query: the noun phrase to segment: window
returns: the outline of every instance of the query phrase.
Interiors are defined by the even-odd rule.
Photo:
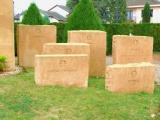
[[[153,10],[154,9],[150,10],[150,16],[153,17]]]
[[[127,19],[133,20],[133,10],[129,10],[128,12],[127,10]]]

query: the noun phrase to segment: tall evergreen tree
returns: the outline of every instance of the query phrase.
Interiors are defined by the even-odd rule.
[[[22,20],[22,24],[33,25],[41,25],[45,24],[45,22],[39,11],[39,10],[35,3],[31,3],[28,9],[25,13]]]
[[[66,5],[71,11],[72,12],[77,4],[79,3],[79,0],[67,0]]]
[[[65,28],[64,33],[64,37],[63,42],[66,42],[67,40],[67,31],[70,30],[104,30],[104,29],[100,20],[95,10],[91,1],[92,0],[80,0],[80,1],[69,18],[68,21],[68,22]]]
[[[126,21],[127,19],[127,7],[126,0],[116,0],[110,0],[110,9],[109,7],[110,15],[110,22],[112,23],[116,23],[116,10],[118,6],[118,23],[122,23]],[[118,1],[118,5],[117,2],[117,1]]]
[[[101,19],[103,23],[109,22],[108,21],[108,11],[106,11],[106,8],[109,7],[109,0],[92,0],[94,7],[98,15]],[[67,0],[66,6],[71,10],[70,13],[71,15],[75,7],[80,1],[81,0]]]
[[[150,7],[149,3],[146,3],[142,12],[142,23],[150,23],[150,16],[151,18],[150,11]]]

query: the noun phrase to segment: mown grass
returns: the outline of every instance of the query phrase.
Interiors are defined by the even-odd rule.
[[[0,77],[0,120],[6,119],[9,120],[23,120],[27,119],[44,120],[76,120],[148,120],[152,119],[151,114],[155,114],[157,120],[160,119],[158,116],[158,106],[160,103],[160,89],[156,85],[155,89],[154,94],[141,93],[131,94],[120,94],[112,93],[104,89],[104,78],[97,78],[99,79],[93,77],[89,79],[89,86],[87,89],[73,88],[67,88],[56,86],[49,86],[45,87],[37,86],[34,81],[34,73],[33,69],[26,69],[25,72],[18,75],[7,77]]]

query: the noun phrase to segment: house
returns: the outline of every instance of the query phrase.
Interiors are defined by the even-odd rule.
[[[39,9],[40,12],[42,16],[43,16],[47,15],[49,18],[51,23],[54,22],[66,22],[67,20],[67,15],[69,14],[69,10],[66,6],[60,5],[56,5],[47,11]],[[24,14],[25,12],[24,10],[23,12],[14,16],[14,21],[17,22],[21,22]]]
[[[63,16],[67,18],[67,14],[68,15],[70,11],[68,7],[61,5],[55,5],[55,6],[48,10],[48,11],[52,12],[56,12]]]
[[[151,12],[150,10],[151,18],[151,23],[160,23],[160,0],[126,0],[128,10],[127,13],[127,19],[129,19],[137,23],[140,23],[142,20],[142,11],[147,1],[150,5]]]

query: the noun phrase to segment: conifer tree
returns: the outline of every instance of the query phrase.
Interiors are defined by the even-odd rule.
[[[96,12],[91,1],[92,0],[80,0],[80,1],[76,7],[75,8],[73,12],[70,17],[69,16],[68,22],[65,28],[64,33],[64,37],[63,42],[67,42],[67,31],[70,30],[104,30],[104,29],[102,25],[101,21]]]
[[[50,19],[49,19],[48,15],[44,15],[44,17],[43,17],[45,21],[46,24],[49,24],[50,23]]]
[[[93,4],[94,7],[98,15],[102,21],[103,23],[110,22],[108,21],[109,19],[108,12],[106,8],[110,7],[109,6],[109,1],[111,0],[92,0]],[[67,0],[66,5],[70,10],[69,17],[70,15],[70,13],[71,15],[73,11],[76,6],[80,1],[81,0]]]
[[[45,24],[45,22],[39,11],[39,10],[35,3],[31,3],[28,9],[25,13],[22,20],[22,24],[33,25],[41,25]]]
[[[150,7],[149,3],[146,3],[143,10],[142,15],[142,23],[150,23],[150,16],[151,18],[150,13]]]

